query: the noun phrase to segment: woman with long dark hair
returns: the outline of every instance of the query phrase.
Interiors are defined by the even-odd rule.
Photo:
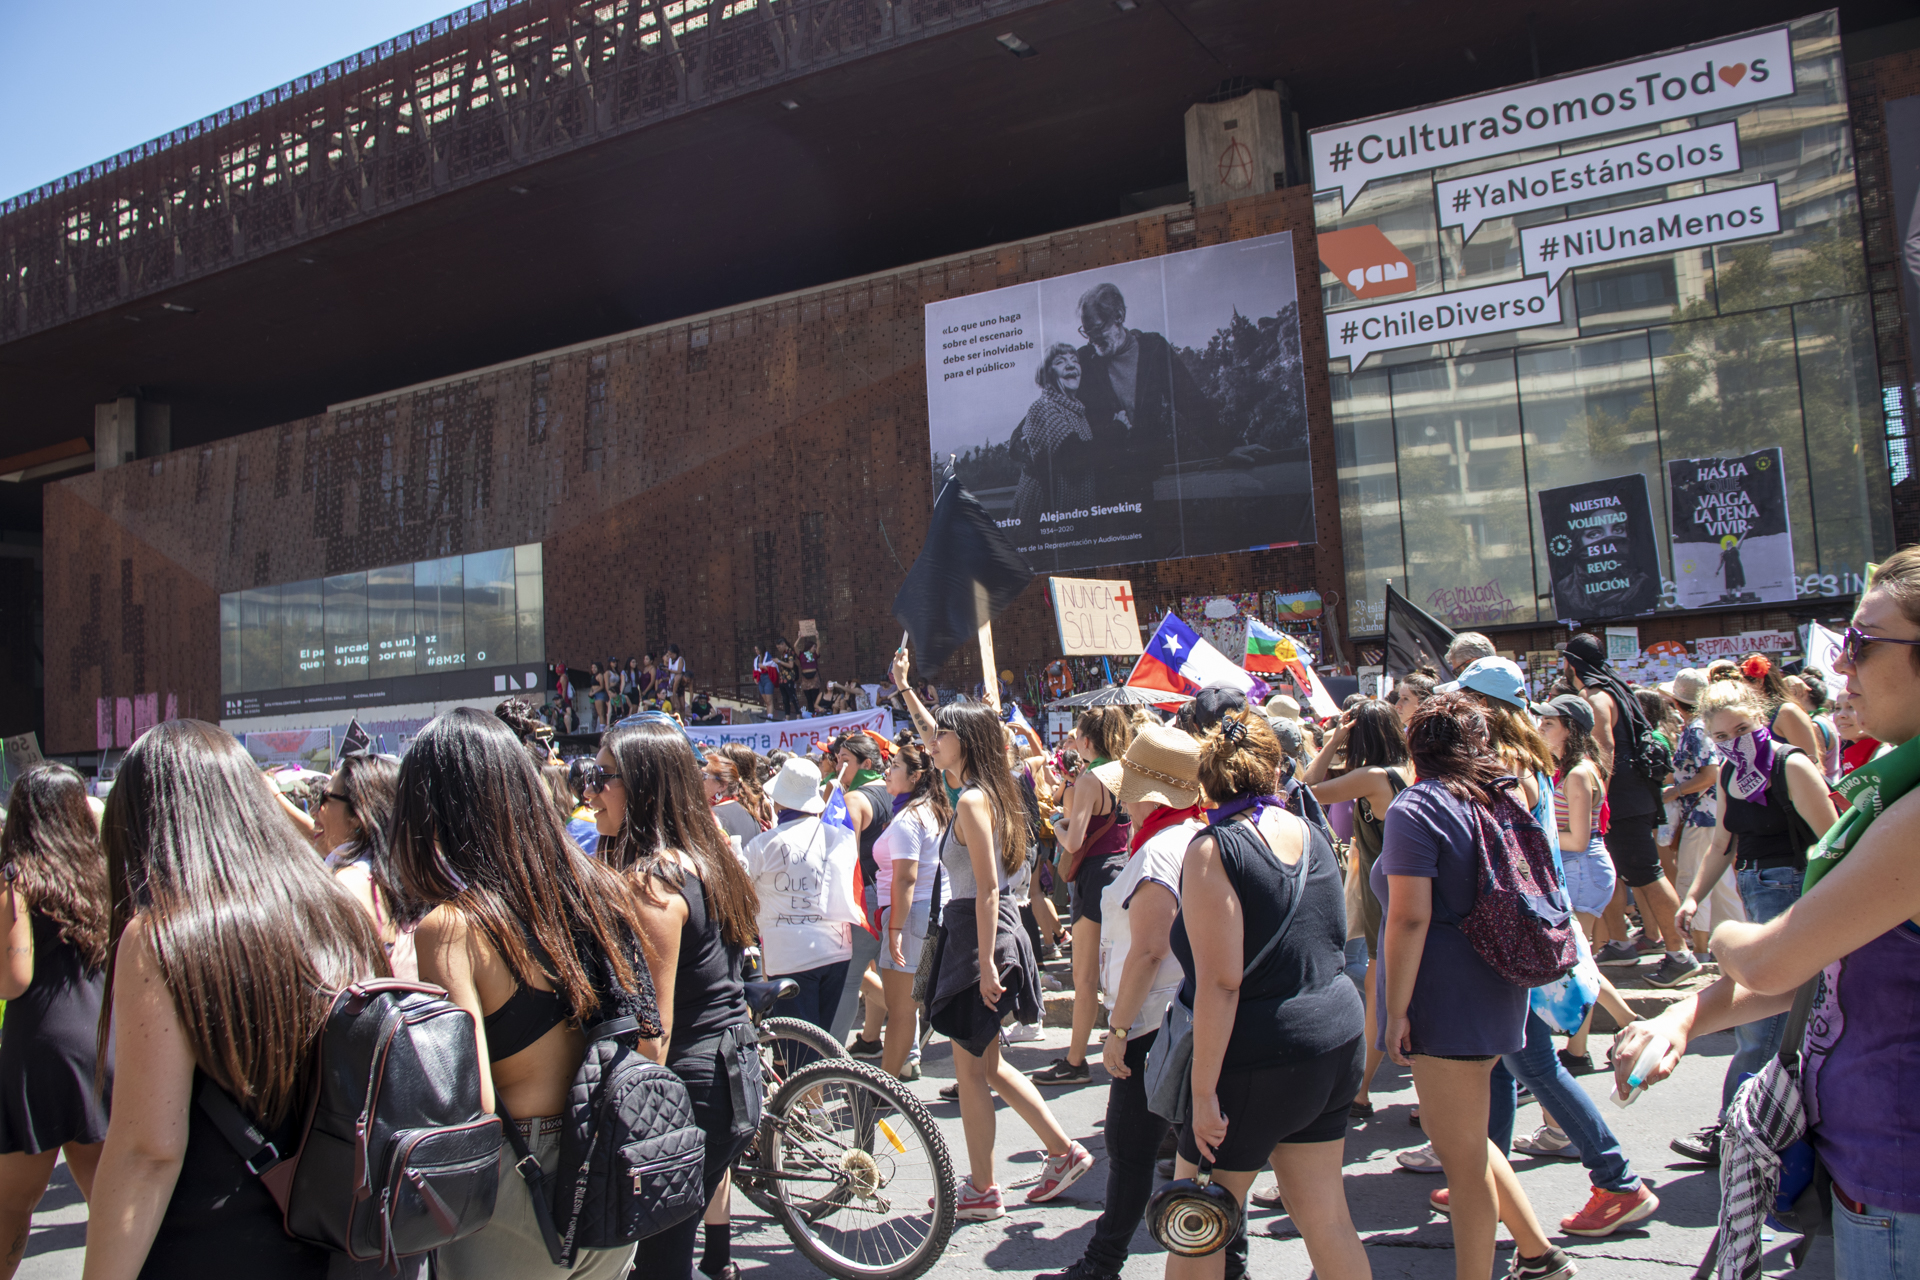
[[[1395,800],[1385,818],[1382,849],[1370,879],[1385,908],[1380,966],[1381,1045],[1397,1064],[1411,1067],[1425,1131],[1446,1175],[1458,1280],[1484,1280],[1493,1267],[1496,1223],[1505,1222],[1519,1250],[1510,1273],[1521,1280],[1556,1280],[1573,1272],[1573,1260],[1548,1242],[1508,1161],[1488,1138],[1492,1068],[1500,1058],[1525,1046],[1529,991],[1507,981],[1486,963],[1454,922],[1465,918],[1478,898],[1482,855],[1478,807],[1491,807],[1504,786],[1512,803],[1527,809],[1526,798],[1491,745],[1486,713],[1472,695],[1455,690],[1423,700],[1409,727],[1409,748],[1418,780]]]
[[[400,767],[392,862],[396,882],[404,898],[431,908],[417,931],[422,980],[441,986],[475,1017],[484,1107],[513,1117],[542,1168],[554,1167],[570,1085],[585,1055],[584,1026],[627,1015],[640,1021],[641,1051],[658,1059],[661,1022],[641,944],[642,924],[623,878],[573,845],[528,753],[501,720],[475,709],[462,707],[433,719],[411,745]],[[608,1280],[625,1275],[632,1249],[582,1250],[571,1272],[553,1267],[535,1217],[531,1195],[510,1142],[502,1147],[498,1202],[489,1226],[439,1249],[437,1274],[449,1280],[473,1277],[564,1275]]]
[[[111,1066],[102,1074],[103,1090],[96,1093],[96,1030],[103,1001],[109,915],[106,863],[82,778],[66,765],[42,764],[25,771],[12,786],[0,853],[7,954],[0,968],[0,995],[9,1005],[0,1041],[0,1277],[12,1277],[26,1244],[31,1217],[62,1150],[82,1196],[90,1198],[107,1124],[105,1093],[110,1090]]]
[[[1349,940],[1364,939],[1368,961],[1361,980],[1369,1022],[1378,1016],[1371,971],[1378,958],[1382,908],[1368,880],[1380,849],[1385,814],[1392,801],[1411,781],[1411,768],[1402,723],[1390,703],[1367,698],[1345,711],[1340,723],[1308,767],[1302,779],[1322,805],[1354,801],[1353,833],[1345,896]],[[1364,1074],[1352,1104],[1352,1115],[1363,1120],[1373,1115],[1369,1086],[1386,1054],[1370,1042],[1366,1045]],[[1337,778],[1327,778],[1333,761],[1344,751],[1347,770]]]
[[[946,795],[925,748],[903,730],[897,741],[885,778],[894,816],[876,845],[882,940],[879,962],[886,1014],[881,1060],[883,1069],[902,1079],[917,1079],[917,1004],[912,994],[920,956],[930,931],[930,911],[938,867],[938,842],[947,818]]]
[[[708,1202],[702,1272],[713,1278],[738,1275],[730,1259],[727,1173],[732,1160],[755,1133],[762,1077],[742,979],[744,949],[754,943],[758,905],[754,886],[708,810],[699,768],[685,735],[663,724],[645,723],[615,729],[603,740],[590,790],[603,861],[628,879],[644,931],[653,986],[662,1007],[667,1064],[689,1087],[696,1121],[707,1136],[704,1188]],[[640,1243],[636,1269],[678,1279],[691,1273],[697,1222],[692,1220]],[[736,1112],[736,1093],[749,1104]],[[731,764],[710,755],[708,763]]]
[[[339,883],[367,910],[387,950],[394,976],[417,981],[418,969],[413,933],[403,926],[404,912],[400,909],[390,870],[389,851],[398,763],[393,757],[358,752],[344,757],[325,786],[321,806],[322,826],[333,843],[325,862]]]
[[[1023,865],[1028,849],[1026,810],[1008,764],[1005,736],[998,716],[988,704],[957,700],[931,715],[917,696],[908,693],[909,710],[927,742],[932,765],[939,769],[954,811],[938,848],[945,891],[927,1002],[930,1026],[952,1040],[970,1177],[959,1187],[959,1218],[983,1221],[1004,1216],[1001,1188],[994,1182],[995,1092],[1007,1101],[1044,1142],[1048,1155],[1028,1203],[1053,1199],[1093,1167],[1093,1156],[1063,1130],[1030,1080],[1002,1061],[998,1031],[1008,1012],[1024,1023],[1039,1023],[1041,1011],[1037,958],[1008,891],[1012,877]],[[896,678],[904,689],[905,650],[895,657]]]
[[[1056,825],[1061,849],[1069,861],[1064,873],[1071,885],[1071,926],[1073,945],[1073,1023],[1066,1055],[1031,1075],[1036,1083],[1050,1085],[1088,1084],[1092,1080],[1086,1052],[1098,1011],[1100,937],[1103,893],[1126,866],[1132,826],[1116,795],[1121,775],[1119,762],[1131,740],[1134,725],[1123,707],[1106,707],[1083,710],[1067,743],[1091,762],[1067,791],[1064,826]]]
[[[386,956],[367,914],[343,891],[285,818],[253,760],[231,736],[204,721],[173,720],[152,728],[126,753],[101,821],[111,908],[106,966],[111,1003],[98,1028],[97,1053],[113,1042],[120,1076],[140,1083],[116,1096],[90,1204],[85,1270],[86,1280],[227,1275],[327,1277],[332,1255],[286,1236],[279,1207],[194,1098],[203,1081],[226,1092],[284,1151],[296,1142],[314,1047],[340,987],[387,972]]]

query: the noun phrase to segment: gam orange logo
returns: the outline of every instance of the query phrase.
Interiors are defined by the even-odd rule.
[[[1417,287],[1413,265],[1373,223],[1340,230],[1319,233],[1317,243],[1320,260],[1361,300],[1413,290]]]

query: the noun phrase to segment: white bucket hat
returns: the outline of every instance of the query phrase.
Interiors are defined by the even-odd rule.
[[[794,756],[785,761],[768,786],[766,793],[777,807],[809,814],[819,814],[827,807],[820,795],[821,777],[819,769],[811,762],[799,756]]]

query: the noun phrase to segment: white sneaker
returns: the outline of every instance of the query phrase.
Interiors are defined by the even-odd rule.
[[[1512,1145],[1513,1152],[1542,1157],[1577,1159],[1579,1155],[1567,1134],[1559,1128],[1542,1124],[1530,1135],[1514,1138]]]
[[[1041,972],[1040,981],[1043,991],[1060,991],[1064,989],[1063,985],[1058,978],[1049,973]]]
[[[1400,1152],[1396,1156],[1396,1160],[1403,1168],[1420,1173],[1439,1174],[1443,1172],[1443,1167],[1431,1144],[1427,1144],[1417,1148]]]
[[[1003,1044],[1009,1045],[1040,1040],[1044,1038],[1044,1032],[1041,1026],[1016,1022],[1002,1029],[1000,1034]]]

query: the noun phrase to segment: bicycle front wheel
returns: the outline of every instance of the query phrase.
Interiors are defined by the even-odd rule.
[[[955,1224],[956,1198],[952,1159],[934,1121],[916,1097],[889,1074],[849,1058],[815,1062],[785,1081],[768,1104],[758,1143],[759,1184],[789,1237],[816,1266],[841,1280],[911,1280],[928,1270],[943,1253]]]

